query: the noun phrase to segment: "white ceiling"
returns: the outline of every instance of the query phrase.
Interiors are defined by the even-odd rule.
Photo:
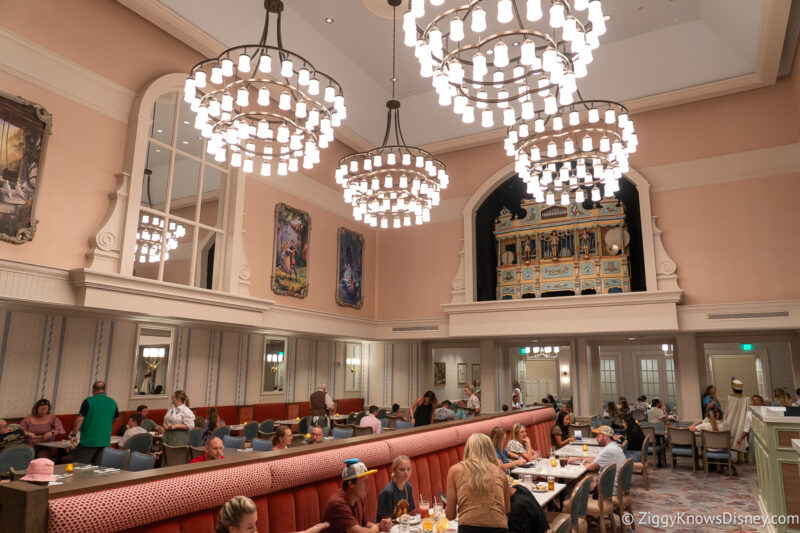
[[[627,101],[755,73],[758,59],[763,0],[604,0],[603,11],[612,17],[586,77],[579,86],[584,97]],[[319,69],[331,75],[343,86],[349,116],[344,125],[372,143],[379,144],[385,127],[385,101],[391,98],[391,42],[392,20],[378,15],[373,11],[386,11],[383,0],[287,0],[282,23],[284,46],[306,57]],[[412,49],[402,45],[401,20],[398,20],[397,71],[397,94],[402,104],[401,118],[406,141],[415,145],[425,145],[483,132],[478,124],[466,125],[450,109],[439,107],[428,80],[420,77]],[[227,46],[258,42],[265,14],[262,0],[157,0],[187,21]],[[274,23],[268,40],[274,44]],[[445,7],[458,4],[455,0],[447,0]],[[326,16],[335,19],[331,25],[325,22]]]

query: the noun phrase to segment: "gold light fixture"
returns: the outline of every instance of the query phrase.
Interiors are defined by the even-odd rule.
[[[280,365],[284,360],[284,352],[279,352],[275,353],[268,353],[266,357],[272,373],[277,373]]]
[[[184,99],[196,114],[194,125],[208,141],[207,150],[219,164],[229,159],[231,167],[241,167],[247,174],[256,171],[267,177],[276,171],[279,176],[298,171],[301,159],[304,170],[312,168],[320,159],[319,150],[327,147],[334,140],[334,130],[346,116],[342,87],[336,80],[315,68],[308,60],[284,47],[281,30],[281,19],[285,4],[280,0],[265,0],[266,17],[259,44],[237,46],[226,50],[217,57],[201,61],[192,68],[184,88]],[[266,45],[271,14],[276,16],[277,46]]]
[[[361,363],[360,357],[355,356],[351,358],[346,358],[346,364],[349,370],[352,374],[356,374],[357,370]]]
[[[445,0],[429,0],[432,13],[426,14],[426,0],[410,0],[410,6],[403,19],[404,44],[413,48],[420,65],[420,74],[431,79],[441,106],[452,106],[453,111],[461,116],[464,123],[474,123],[479,112],[481,126],[488,128],[494,127],[497,114],[505,126],[512,126],[519,117],[529,121],[539,107],[547,114],[557,113],[558,105],[570,105],[577,89],[577,80],[584,77],[593,58],[592,51],[599,46],[599,37],[607,31],[600,0],[551,0],[546,24],[541,0],[470,0],[453,7],[441,7]]]

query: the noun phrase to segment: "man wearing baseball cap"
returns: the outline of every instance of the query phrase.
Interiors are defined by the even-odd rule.
[[[611,427],[603,425],[591,431],[596,434],[598,445],[603,447],[599,454],[591,461],[585,460],[585,467],[588,472],[600,471],[608,465],[614,463],[619,471],[625,461],[626,457],[621,447],[614,438],[615,434]],[[614,487],[613,494],[616,495],[617,491],[616,476],[614,476]],[[594,497],[596,498],[596,479],[592,488]]]
[[[344,461],[345,465],[342,475],[342,487],[333,494],[326,504],[323,514],[323,520],[331,525],[322,533],[376,533],[380,531],[389,531],[392,526],[391,519],[385,518],[378,524],[367,521],[364,501],[368,488],[367,476],[374,474],[377,470],[368,470],[365,464],[358,459],[349,459]]]

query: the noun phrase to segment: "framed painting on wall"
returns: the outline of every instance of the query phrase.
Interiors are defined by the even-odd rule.
[[[282,203],[277,203],[275,210],[274,260],[271,284],[273,293],[301,298],[307,297],[309,284],[308,277],[308,267],[311,220],[309,214],[304,211],[296,209]]]
[[[341,226],[338,231],[337,262],[337,278],[335,300],[338,305],[359,309],[363,305],[362,282],[362,273],[364,238],[361,234],[349,230]]]
[[[458,377],[457,384],[467,384],[467,363],[458,363],[457,367],[458,373]]]
[[[446,385],[446,362],[434,362],[434,386],[442,386]]]
[[[0,91],[0,240],[18,244],[29,242],[34,236],[38,222],[36,217],[37,191],[41,184],[42,167],[44,160],[48,137],[51,132],[52,116],[40,105]]]
[[[475,383],[475,380],[480,380],[480,364],[472,364],[472,379],[471,383]]]

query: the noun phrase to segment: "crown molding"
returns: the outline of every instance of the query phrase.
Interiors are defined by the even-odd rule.
[[[136,94],[131,90],[35,43],[0,26],[0,69],[31,84],[40,87],[121,122],[127,122],[129,113]]]

